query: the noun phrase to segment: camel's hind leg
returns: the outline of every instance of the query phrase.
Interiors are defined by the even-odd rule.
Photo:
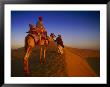
[[[26,53],[24,59],[24,72],[27,77],[30,73],[28,61],[29,60],[29,56],[31,52],[31,47],[28,47],[26,51]]]

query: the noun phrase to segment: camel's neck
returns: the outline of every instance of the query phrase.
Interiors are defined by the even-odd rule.
[[[50,41],[53,41],[55,39],[52,37],[50,37]]]

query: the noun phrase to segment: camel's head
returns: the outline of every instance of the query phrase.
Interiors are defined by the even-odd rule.
[[[34,25],[30,24],[29,25],[30,28],[34,28]]]
[[[29,23],[29,28],[30,28],[28,32],[25,33],[31,33],[34,29],[35,31],[35,29],[34,25],[30,24]]]
[[[50,36],[51,37],[54,39],[56,37],[54,33],[51,33]]]

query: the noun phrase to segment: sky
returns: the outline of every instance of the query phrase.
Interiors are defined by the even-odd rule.
[[[89,49],[100,49],[100,11],[11,11],[11,48],[16,49],[24,46],[24,42],[25,36],[28,34],[26,33],[29,29],[29,24],[31,24],[36,25],[36,24],[38,21],[38,17],[42,15],[44,27],[46,28],[48,35],[50,35],[50,33],[54,33],[56,35],[61,34],[63,39],[64,45],[69,46],[74,48]]]

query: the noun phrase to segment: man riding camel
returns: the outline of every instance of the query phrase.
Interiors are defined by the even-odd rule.
[[[36,25],[36,32],[41,35],[43,36],[41,37],[46,37],[47,36],[47,32],[44,26],[43,25],[42,17],[40,16],[38,19],[38,21]]]
[[[47,32],[43,25],[42,19],[41,15],[39,18],[38,16],[38,21],[36,25],[36,27],[35,27],[31,24],[29,24],[30,30],[27,32],[26,33],[32,34],[34,38],[36,43],[38,42],[38,39],[42,39],[40,38],[45,39],[47,38]]]
[[[57,42],[58,53],[63,54],[63,49],[64,47],[61,35],[58,35],[58,36],[55,41],[56,42]]]

